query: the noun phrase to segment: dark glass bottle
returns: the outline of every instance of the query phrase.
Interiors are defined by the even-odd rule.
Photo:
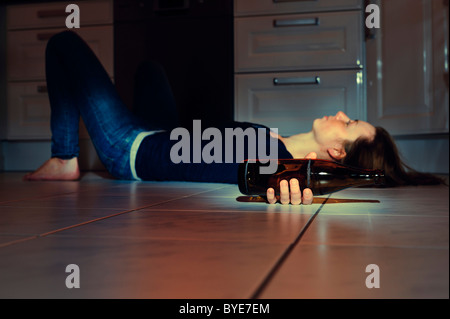
[[[374,185],[383,185],[385,182],[384,171],[380,170],[358,168],[326,160],[300,159],[279,159],[277,171],[272,174],[260,174],[260,166],[269,166],[257,160],[243,162],[239,164],[238,175],[238,180],[239,190],[244,194],[265,196],[268,188],[274,188],[276,194],[279,195],[279,185],[281,180],[289,180],[292,178],[297,178],[301,189],[310,188],[314,195],[323,195],[331,193],[347,188],[352,187]]]

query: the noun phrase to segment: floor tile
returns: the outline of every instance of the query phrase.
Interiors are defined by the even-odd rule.
[[[332,199],[357,199],[378,200],[380,203],[346,203],[345,207],[340,207],[336,205],[329,205],[327,210],[321,213],[326,214],[359,214],[372,213],[392,215],[407,215],[448,216],[449,206],[449,190],[447,186],[424,186],[420,187],[408,186],[410,187],[386,188],[359,188],[347,189],[333,194]]]
[[[449,221],[448,217],[440,216],[393,216],[372,214],[362,215],[344,215],[322,214],[328,210],[326,206],[315,219],[313,224],[308,230],[302,238],[302,243],[355,245],[380,246],[396,246],[430,248],[441,248],[448,249],[449,245]]]
[[[22,242],[22,241],[30,239],[30,235],[25,234],[21,235],[17,234],[18,235],[4,234],[0,234],[0,247],[15,243]]]
[[[265,298],[448,298],[449,223],[448,194],[443,192],[447,188],[414,188],[406,187],[389,190],[350,189],[332,195],[332,199],[379,199],[381,203],[352,203],[329,205],[324,205],[295,247],[271,279],[260,297]],[[380,288],[368,288],[365,281],[367,277],[366,266],[375,263],[380,269]]]
[[[284,249],[284,245],[267,243],[257,246],[252,243],[240,242],[210,242],[190,240],[149,240],[145,239],[49,236],[0,249],[0,298],[191,298],[248,298]],[[80,271],[80,289],[68,289],[64,283],[69,274],[64,271],[69,264],[76,264]]]
[[[449,299],[449,282],[449,253],[447,249],[404,248],[375,246],[319,245],[302,244],[296,248],[270,282],[260,297],[265,298],[343,298],[354,299],[377,298],[399,299],[406,298],[438,298]],[[366,279],[374,274],[373,271],[366,272],[366,266],[376,264],[379,270],[379,288],[367,288]]]
[[[236,185],[176,182],[146,182],[120,181],[103,174],[88,172],[78,182],[21,182],[23,173],[0,173],[0,298],[249,298],[257,290],[261,298],[448,298],[449,222],[448,187],[357,188],[344,190],[328,196],[315,197],[313,205],[270,205],[241,194]],[[71,263],[80,266],[81,289],[68,289],[64,283],[68,275],[64,268]],[[365,266],[376,263],[380,270],[380,288],[367,289]]]
[[[92,221],[99,218],[103,218],[123,212],[123,210],[105,209],[79,209],[69,206],[64,207],[2,207],[0,214],[0,234],[10,234],[29,236],[37,235],[57,230],[63,228]]]

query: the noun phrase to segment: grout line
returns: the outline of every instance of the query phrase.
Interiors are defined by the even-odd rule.
[[[0,248],[6,247],[12,245],[20,243],[34,239],[38,238],[40,236],[38,235],[34,235],[36,236],[32,236],[19,239],[11,241],[1,244],[0,243]]]
[[[79,193],[80,192],[68,192],[66,193],[62,193],[49,195],[30,197],[24,198],[11,200],[3,201],[0,202],[0,205],[8,207],[6,204],[24,201],[41,199],[45,199],[54,197],[65,196],[67,195]]]
[[[330,197],[332,195],[330,194],[321,205],[316,212],[312,215],[308,221],[303,227],[298,235],[295,239],[287,248],[282,255],[269,272],[260,285],[251,296],[250,299],[258,299],[267,286],[273,278],[279,269],[301,239],[308,228],[311,225],[315,218],[324,206]]]

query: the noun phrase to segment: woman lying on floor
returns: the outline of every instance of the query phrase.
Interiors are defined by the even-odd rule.
[[[94,54],[83,40],[72,31],[65,31],[52,37],[47,44],[46,57],[46,76],[51,109],[51,125],[52,135],[51,158],[35,171],[26,175],[24,180],[76,180],[80,178],[78,162],[79,151],[78,140],[79,119],[81,115],[101,161],[109,172],[118,179],[137,180],[237,183],[237,163],[216,162],[210,163],[173,163],[169,153],[178,140],[170,140],[170,133],[178,124],[175,103],[167,80],[162,70],[154,64],[145,64],[138,75],[145,85],[137,88],[137,93],[152,109],[154,116],[144,122],[131,113],[121,100],[108,75]],[[279,158],[316,158],[339,161],[357,167],[385,169],[388,186],[415,184],[428,184],[441,183],[438,178],[410,170],[406,171],[391,137],[385,130],[363,121],[351,120],[341,111],[335,115],[314,120],[311,131],[287,137],[282,137],[263,126],[251,123],[226,123],[217,129],[224,133],[225,128],[264,129],[267,145],[275,141]],[[267,189],[267,202],[272,203],[312,204],[313,195],[310,189],[300,190],[297,179],[280,182],[280,197],[275,196],[273,189]]]

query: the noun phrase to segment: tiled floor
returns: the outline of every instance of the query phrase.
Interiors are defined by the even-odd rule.
[[[190,183],[143,183],[113,180],[93,173],[86,174],[80,182],[21,182],[22,173],[1,173],[0,178],[0,298],[340,298],[449,298],[449,187],[410,187],[394,189],[350,189],[317,199],[311,206],[270,205],[260,202],[247,202],[234,185]],[[65,269],[71,263],[79,266],[80,288],[67,289],[66,278],[73,275]],[[366,265],[377,264],[379,271],[379,288],[367,288],[366,283],[376,273],[366,272]]]

